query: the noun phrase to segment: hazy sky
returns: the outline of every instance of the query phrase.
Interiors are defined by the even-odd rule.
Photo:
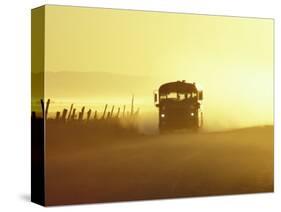
[[[135,11],[85,8],[46,6],[45,51],[45,65],[46,71],[55,72],[67,71],[82,72],[107,72],[134,75],[152,76],[164,83],[165,82],[184,79],[188,81],[199,83],[204,91],[204,112],[209,122],[225,125],[234,125],[240,122],[244,125],[273,124],[273,19],[261,19],[198,15]],[[147,99],[151,100],[151,93],[147,93]],[[48,89],[48,82],[45,83]]]

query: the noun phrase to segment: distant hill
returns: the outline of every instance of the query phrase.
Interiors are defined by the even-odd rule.
[[[127,97],[133,94],[137,96],[152,96],[153,90],[157,89],[160,84],[159,80],[152,78],[154,77],[139,76],[118,74],[103,72],[46,72],[45,75],[46,96],[49,98],[90,98],[100,97],[98,98],[107,97]],[[36,74],[32,74],[35,83],[35,87],[39,85],[40,83],[39,79],[42,77],[42,73],[38,73]],[[38,92],[33,94],[37,97]]]

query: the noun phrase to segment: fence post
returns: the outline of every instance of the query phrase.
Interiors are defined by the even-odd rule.
[[[72,112],[73,108],[73,104],[72,103],[69,111],[68,118],[67,117],[68,121],[71,117]]]
[[[110,117],[110,112],[108,112],[107,115],[107,119],[111,118]]]
[[[97,120],[98,116],[97,118],[97,110],[95,110],[94,116],[94,120]]]
[[[54,119],[59,120],[60,118],[60,112],[58,110],[56,113],[56,118]]]
[[[123,118],[125,117],[126,105],[123,106],[123,110],[122,114]]]
[[[79,116],[78,118],[81,122],[83,119],[83,118],[85,107],[83,106],[80,113],[79,112]]]
[[[133,115],[134,111],[134,95],[132,95],[131,108],[131,117]]]
[[[105,116],[107,108],[108,105],[106,103],[104,110],[102,118],[103,120],[105,117]]]
[[[44,103],[43,99],[40,99],[41,106],[42,112],[42,116],[44,120],[45,117],[45,112]]]
[[[45,114],[46,118],[47,121],[48,116],[48,112],[50,103],[50,99],[47,100],[47,101]]]
[[[66,121],[67,111],[67,109],[63,109],[62,115],[61,119],[64,121]]]
[[[114,109],[114,105],[113,105],[110,113],[110,117],[114,116],[113,115]]]
[[[75,116],[76,108],[74,108],[71,116],[71,120],[74,120],[75,118]]]
[[[89,111],[87,113],[87,121],[91,120],[90,119],[91,113],[91,109],[89,109]]]
[[[49,106],[50,102],[50,99],[47,100],[46,106],[46,110],[45,111],[44,100],[42,99],[40,99],[41,106],[43,118],[44,120],[44,118],[47,119]]]

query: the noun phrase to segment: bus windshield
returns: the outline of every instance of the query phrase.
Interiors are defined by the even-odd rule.
[[[169,92],[171,93],[161,94],[160,95],[160,100],[164,100],[166,99],[178,101],[189,100],[198,98],[197,97],[197,93],[193,92],[180,93],[178,92]]]

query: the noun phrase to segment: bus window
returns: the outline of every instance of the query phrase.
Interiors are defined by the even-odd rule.
[[[166,99],[168,97],[165,95],[160,95],[160,100]]]
[[[170,99],[178,99],[178,96],[176,92],[170,92],[172,93],[168,93],[167,98]]]
[[[191,98],[191,94],[190,93],[186,93],[186,99],[190,99]]]
[[[178,96],[178,100],[180,100],[181,101],[186,99],[186,94],[182,93],[179,93]]]

